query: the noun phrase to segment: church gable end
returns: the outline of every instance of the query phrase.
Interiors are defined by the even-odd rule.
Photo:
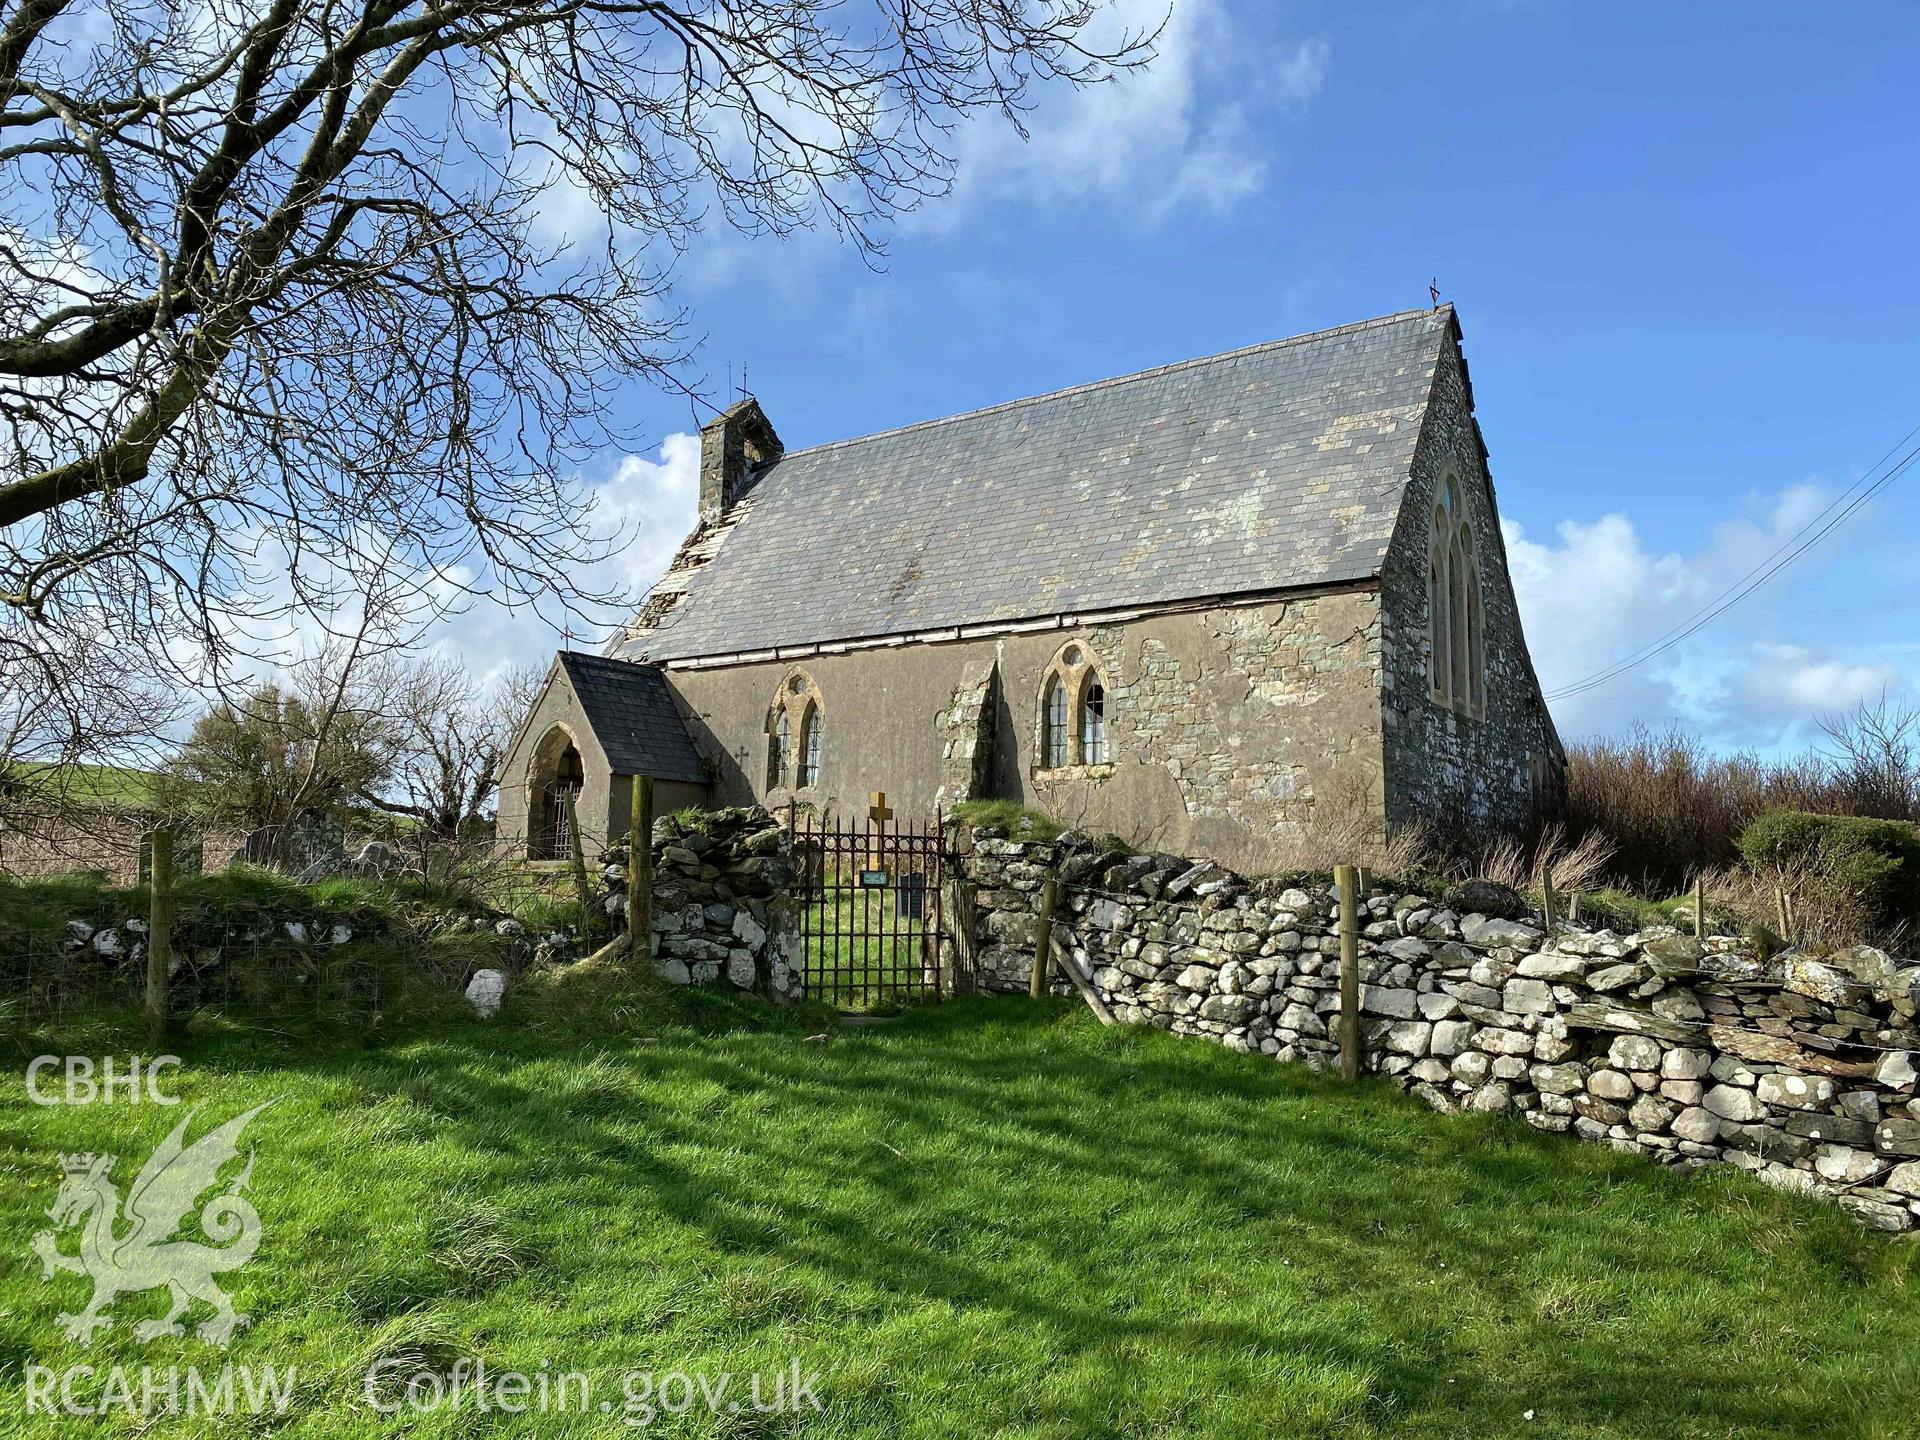
[[[1534,672],[1514,597],[1491,474],[1456,324],[1441,355],[1391,550],[1381,576],[1386,686],[1383,693],[1387,818],[1392,822],[1514,827],[1555,806],[1564,756]]]

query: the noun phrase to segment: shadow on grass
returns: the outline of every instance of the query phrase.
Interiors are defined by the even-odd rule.
[[[1062,1003],[973,999],[925,1009],[867,1031],[809,1039],[811,1016],[762,1017],[772,1031],[741,1033],[740,1008],[691,996],[692,1031],[590,1038],[461,1025],[378,1049],[313,1057],[215,1036],[189,1054],[211,1067],[343,1081],[370,1106],[401,1096],[473,1159],[465,1183],[482,1194],[558,1178],[569,1204],[614,1226],[634,1215],[663,1217],[695,1238],[716,1265],[817,1275],[845,1309],[879,1323],[907,1306],[988,1315],[1014,1333],[1041,1335],[1057,1355],[1117,1371],[1205,1356],[1308,1362],[1365,1377],[1366,1401],[1353,1422],[1448,1433],[1552,1403],[1563,1434],[1863,1434],[1907,1410],[1920,1327],[1899,1292],[1912,1254],[1856,1230],[1830,1206],[1764,1191],[1740,1177],[1679,1178],[1645,1162],[1485,1116],[1439,1117],[1380,1081],[1355,1085],[1195,1041],[1138,1029],[1102,1030]],[[516,1285],[564,1293],[629,1262],[616,1251],[544,1247]]]

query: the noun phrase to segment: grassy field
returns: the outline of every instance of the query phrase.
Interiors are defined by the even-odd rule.
[[[130,1323],[164,1309],[158,1294],[126,1299],[90,1350],[60,1337],[55,1315],[85,1301],[81,1276],[43,1283],[29,1247],[60,1182],[59,1153],[94,1149],[125,1156],[121,1184],[186,1111],[127,1105],[35,1110],[8,1084],[0,1130],[0,1435],[579,1436],[619,1434],[625,1371],[818,1372],[819,1412],[657,1414],[646,1433],[727,1436],[1761,1436],[1910,1437],[1920,1410],[1920,1251],[1855,1228],[1829,1206],[1773,1194],[1732,1173],[1686,1181],[1629,1158],[1482,1117],[1440,1118],[1380,1084],[1348,1088],[1308,1072],[1146,1030],[1099,1030],[1082,1011],[1021,1001],[960,1001],[822,1040],[819,1012],[779,1015],[700,994],[663,998],[579,982],[524,993],[498,1025],[451,1022],[327,1053],[255,1031],[189,1039],[179,1093],[203,1109],[194,1131],[260,1104],[251,1195],[265,1226],[259,1256],[228,1280],[253,1322],[226,1355],[236,1365],[297,1367],[292,1408],[278,1420],[27,1420],[20,1411],[26,1366],[205,1364],[220,1354],[190,1339],[134,1343]],[[614,1414],[448,1411],[383,1418],[362,1396],[366,1367],[394,1353],[446,1370],[464,1356],[500,1371],[585,1371]],[[112,1035],[75,1036],[99,1054]]]

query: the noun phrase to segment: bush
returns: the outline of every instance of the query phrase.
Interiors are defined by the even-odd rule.
[[[1669,894],[1685,889],[1698,872],[1728,865],[1737,858],[1737,840],[1747,826],[1769,809],[1837,809],[1827,794],[1824,764],[1815,757],[1771,764],[1751,755],[1715,755],[1695,738],[1678,731],[1657,735],[1638,729],[1624,739],[1593,740],[1568,746],[1566,824],[1574,837],[1597,833],[1612,841],[1617,851],[1607,871],[1628,885],[1648,893]]]
[[[1650,893],[1670,893],[1689,887],[1695,875],[1736,864],[1742,831],[1768,811],[1794,811],[1920,822],[1920,714],[1881,700],[1820,722],[1828,744],[1820,750],[1775,761],[1750,754],[1718,754],[1681,730],[1655,734],[1639,728],[1624,738],[1588,740],[1568,746],[1564,822],[1574,838],[1597,833],[1612,841],[1617,851],[1609,872],[1621,882]]]
[[[1920,916],[1920,831],[1907,822],[1774,809],[1764,814],[1742,830],[1738,848],[1753,868],[1783,875],[1816,875],[1862,907],[1878,927],[1890,929]]]

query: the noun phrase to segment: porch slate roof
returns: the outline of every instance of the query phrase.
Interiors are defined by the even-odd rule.
[[[760,474],[710,559],[678,565],[656,593],[685,592],[646,628],[636,625],[612,652],[652,660],[683,659],[1370,579],[1381,571],[1444,342],[1457,331],[1449,305],[1296,337],[789,454]]]
[[[707,778],[662,674],[657,667],[577,652],[562,651],[558,657],[586,718],[606,754],[613,774],[644,775],[664,780],[702,782]]]

